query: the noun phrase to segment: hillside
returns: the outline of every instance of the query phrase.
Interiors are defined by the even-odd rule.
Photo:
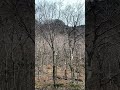
[[[42,88],[44,86],[51,84],[53,84],[53,74],[54,68],[55,70],[55,79],[57,84],[62,84],[65,86],[70,84],[71,82],[75,84],[79,84],[83,86],[84,86],[85,74],[84,66],[85,67],[84,51],[85,53],[84,46],[84,30],[85,26],[84,25],[80,26],[67,26],[63,21],[56,19],[58,20],[47,21],[43,24],[36,22],[36,45],[35,49],[36,61],[36,67],[35,65],[36,71],[36,78],[35,76],[36,83],[36,87]],[[54,67],[55,64],[55,68]]]

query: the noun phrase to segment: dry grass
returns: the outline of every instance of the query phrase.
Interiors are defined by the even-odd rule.
[[[43,69],[44,67],[43,72],[39,78],[38,77],[37,75],[35,78],[35,88],[40,88],[53,84],[52,77],[52,66],[51,65],[45,66],[44,64]],[[61,84],[66,87],[68,87],[71,81],[70,79],[71,73],[70,75],[70,70],[67,71],[67,74],[68,78],[66,81],[64,78],[64,69],[59,67],[57,69],[57,77],[58,77],[56,81],[57,84]],[[81,75],[79,78],[82,82],[79,81],[79,84],[84,85],[85,76],[84,73],[84,68],[82,68],[81,71],[80,75]]]

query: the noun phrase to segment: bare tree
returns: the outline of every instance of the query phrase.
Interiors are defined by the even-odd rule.
[[[69,28],[66,27],[67,31],[66,29],[67,32],[66,33],[68,38],[68,42],[70,54],[70,61],[69,65],[71,70],[71,75],[72,81],[73,83],[75,78],[74,75],[74,69],[72,63],[74,60],[73,61],[74,56],[73,55],[76,44],[77,41],[80,36],[81,33],[79,33],[77,25],[78,26],[79,26],[81,22],[82,14],[81,16],[81,11],[80,11],[82,7],[82,5],[81,4],[77,4],[79,5],[75,8],[74,8],[71,6],[70,5],[66,7],[64,11],[63,12],[63,17],[64,17],[66,21],[65,21],[67,24],[68,27],[69,25],[73,27]]]
[[[39,19],[40,17],[40,22],[44,23],[46,25],[44,27],[46,28],[40,28],[41,33],[43,37],[48,44],[52,51],[52,55],[53,69],[53,77],[54,87],[56,83],[56,76],[55,71],[56,73],[55,62],[55,42],[56,32],[56,28],[51,25],[54,24],[56,26],[53,22],[52,19],[57,16],[55,15],[56,13],[56,4],[55,3],[49,4],[47,3],[49,2],[43,2],[39,8],[40,10],[40,15]],[[50,20],[51,18],[51,22]]]
[[[50,63],[50,65],[52,61],[52,65],[53,73],[52,71],[54,85],[55,87],[57,79],[66,79],[70,81],[75,82],[76,78],[77,78],[78,81],[79,75],[76,76],[76,72],[78,74],[80,74],[79,69],[78,71],[79,66],[77,62],[80,62],[82,57],[77,57],[78,54],[80,56],[80,52],[83,50],[78,50],[77,52],[77,48],[84,47],[78,44],[82,43],[83,44],[84,29],[82,28],[81,30],[81,22],[82,16],[82,12],[81,10],[82,6],[80,3],[78,6],[72,7],[71,5],[65,6],[67,7],[63,9],[61,3],[52,3],[43,1],[43,2],[40,3],[37,9],[38,13],[37,17],[40,24],[38,27],[36,34],[36,35],[41,35],[42,37],[45,41],[45,45],[49,47],[44,47],[51,52],[48,54],[53,57],[51,58],[47,56],[48,57],[47,61],[51,61]],[[62,70],[61,77],[63,74],[63,78],[58,76],[58,69],[59,71],[62,67],[63,72]],[[40,48],[44,48],[43,45],[42,47],[38,47]],[[71,76],[70,78],[70,74],[71,72]],[[61,21],[62,20],[64,21]],[[39,31],[39,34],[38,33]]]
[[[117,29],[118,28],[120,27],[120,23],[119,23],[116,21],[119,17],[119,13],[117,13],[119,6],[114,3],[119,4],[120,2],[115,0],[113,3],[111,0],[104,1],[104,0],[99,1],[93,0],[95,1],[89,2],[91,1],[87,2],[88,9],[87,7],[86,12],[86,16],[87,14],[86,20],[91,20],[92,22],[87,23],[86,25],[91,26],[88,28],[87,26],[86,31],[86,42],[90,42],[88,43],[90,44],[86,43],[86,51],[87,55],[85,56],[88,56],[86,62],[86,70],[88,74],[86,75],[87,77],[87,83],[86,81],[87,88],[90,88],[92,84],[92,82],[90,85],[90,81],[94,81],[96,83],[93,83],[95,86],[89,90],[95,90],[99,88],[99,90],[112,90],[112,86],[113,87],[110,80],[112,80],[111,78],[117,75],[113,72],[112,71],[114,66],[113,63],[114,62],[116,66],[116,70],[119,70],[117,69],[119,65],[115,62],[119,62],[113,59],[116,57],[110,56],[108,56],[109,54],[114,52],[115,56],[116,55],[118,54],[115,52],[120,52],[115,49],[115,48],[119,48],[117,38],[119,37]],[[119,89],[118,85],[115,90]],[[113,48],[114,45],[114,50],[110,52]],[[111,83],[111,88],[109,88],[109,86]],[[102,57],[102,56],[104,52],[104,57]],[[95,77],[93,80],[92,77]],[[96,69],[93,68],[97,67],[96,68]],[[107,69],[105,68],[106,66],[107,68]],[[117,32],[114,31],[116,30]],[[89,17],[89,19],[87,18]],[[116,44],[115,42],[116,40]],[[108,61],[108,57],[109,59]],[[89,13],[89,16],[88,15]]]

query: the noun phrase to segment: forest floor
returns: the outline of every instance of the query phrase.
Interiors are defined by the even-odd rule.
[[[41,88],[51,85],[53,85],[52,74],[52,66],[50,65],[45,66],[44,64],[43,69],[43,71],[39,73],[39,77],[38,78],[38,73],[36,73],[35,80],[35,88]],[[70,70],[67,70],[67,79],[66,81],[64,77],[65,75],[64,76],[65,70],[61,67],[57,67],[57,80],[56,81],[57,85],[61,86],[60,85],[67,87],[66,86],[72,85],[71,80],[71,74]],[[84,67],[81,67],[80,75],[76,81],[75,79],[75,84],[73,85],[78,85],[82,87],[84,87],[85,83],[85,72]],[[80,90],[85,90],[83,89],[77,89]]]

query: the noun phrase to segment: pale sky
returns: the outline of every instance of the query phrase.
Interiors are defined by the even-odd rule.
[[[84,16],[83,17],[82,24],[85,24],[85,0],[47,0],[45,1],[53,2],[57,2],[61,1],[63,3],[63,7],[64,7],[70,4],[72,5],[76,4],[75,5],[78,3],[79,5],[78,1],[79,2],[82,4],[83,4],[83,14]],[[39,2],[39,1],[43,1],[41,0],[35,0],[35,2],[36,6]]]
[[[56,2],[62,1],[64,5],[72,4],[78,2],[85,3],[85,0],[47,0],[45,1]],[[40,0],[35,0],[36,5]]]

